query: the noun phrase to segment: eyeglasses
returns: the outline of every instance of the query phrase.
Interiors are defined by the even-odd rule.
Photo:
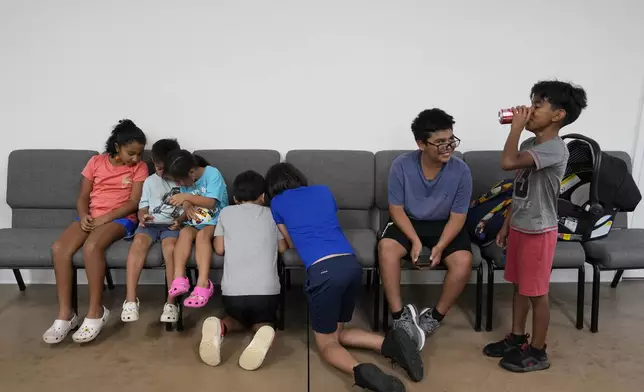
[[[460,144],[460,139],[455,136],[452,136],[447,142],[435,143],[434,143],[427,141],[424,143],[437,147],[437,152],[442,153],[446,152],[451,149],[452,150],[456,149]]]

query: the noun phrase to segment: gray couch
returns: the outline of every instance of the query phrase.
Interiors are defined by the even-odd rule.
[[[0,229],[0,268],[13,270],[21,290],[25,289],[19,269],[52,269],[51,247],[62,231],[77,216],[75,205],[80,185],[80,173],[89,158],[98,152],[88,150],[16,150],[9,155],[7,186],[7,202],[12,210],[12,229]],[[367,275],[367,287],[373,287],[373,328],[378,330],[380,323],[380,280],[377,265],[377,234],[388,219],[387,206],[387,181],[389,168],[394,158],[407,151],[381,151],[375,154],[364,151],[313,150],[295,150],[287,153],[286,161],[291,162],[306,174],[312,184],[327,184],[332,190],[337,200],[339,220]],[[597,326],[599,271],[644,268],[641,230],[622,230],[616,229],[607,239],[587,244],[559,243],[553,268],[571,268],[579,271],[577,325],[579,329],[583,326],[584,260],[592,263],[595,270],[593,297],[593,331]],[[271,150],[204,150],[196,151],[221,171],[228,187],[239,172],[251,169],[264,174],[270,166],[280,161],[279,152]],[[500,268],[498,249],[493,246],[480,249],[473,245],[473,270],[477,272],[476,289],[475,330],[481,330],[483,259],[488,267],[487,304],[487,330],[491,330],[493,315],[493,271]],[[486,192],[494,182],[507,178],[509,174],[499,169],[500,151],[472,151],[461,155],[472,171],[474,197]],[[290,270],[303,268],[297,252],[289,249],[280,261],[279,266],[282,286],[280,316],[281,328],[285,317],[284,294]],[[129,246],[128,241],[120,240],[106,250],[107,269],[124,268]],[[145,268],[164,268],[160,245],[154,244],[148,255]],[[76,270],[83,268],[82,250],[74,254],[74,282],[76,282]],[[383,295],[382,320],[383,329],[388,327],[388,313],[386,300]],[[223,258],[213,255],[212,268],[223,267]],[[188,264],[188,269],[196,269],[194,254]],[[618,227],[626,227],[623,213],[617,223]],[[628,154],[614,153],[629,162]],[[632,240],[637,245],[623,245]],[[113,287],[108,273],[108,287]],[[183,328],[180,321],[176,328]]]

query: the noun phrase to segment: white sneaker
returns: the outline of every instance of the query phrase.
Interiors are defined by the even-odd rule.
[[[139,320],[139,300],[140,299],[136,298],[136,302],[130,302],[124,301],[122,308],[121,319],[124,322],[131,322]]]
[[[220,351],[223,338],[222,333],[221,320],[216,317],[209,317],[204,322],[202,326],[202,337],[199,348],[199,353],[203,362],[211,366],[217,366],[221,361]]]
[[[43,339],[45,343],[50,344],[55,344],[59,343],[64,340],[70,331],[78,327],[79,324],[79,320],[75,312],[70,320],[66,320],[56,319],[52,325],[43,335]]]
[[[160,321],[166,323],[174,323],[178,321],[178,317],[179,311],[177,305],[166,303],[165,303],[162,314],[160,318]]]
[[[243,352],[239,359],[239,364],[243,369],[251,371],[255,370],[261,366],[275,337],[275,330],[269,326],[261,326],[255,334],[253,339]]]
[[[91,319],[86,317],[78,330],[72,336],[73,341],[79,343],[85,343],[89,342],[93,340],[98,336],[102,329],[107,323],[110,315],[110,311],[103,305],[103,316],[98,319]]]

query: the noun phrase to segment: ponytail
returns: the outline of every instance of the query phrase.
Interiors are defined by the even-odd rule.
[[[130,119],[123,119],[114,127],[109,138],[107,140],[105,146],[105,152],[114,157],[117,153],[117,146],[121,146],[129,144],[133,142],[137,142],[143,145],[145,145],[147,141],[146,137],[142,130],[135,125]]]

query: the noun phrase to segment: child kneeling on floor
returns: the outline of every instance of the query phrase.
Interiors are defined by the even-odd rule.
[[[423,363],[417,348],[408,335],[397,328],[390,330],[386,337],[357,328],[344,328],[344,324],[351,320],[361,284],[362,270],[352,246],[345,237],[338,220],[336,202],[330,189],[323,185],[308,186],[306,177],[290,163],[280,163],[270,168],[266,176],[267,190],[273,216],[289,247],[295,248],[307,270],[307,279],[304,290],[308,300],[312,327],[319,352],[327,363],[353,376],[356,384],[371,391],[398,392],[406,390],[403,384],[397,377],[385,373],[372,363],[360,363],[344,348],[348,346],[370,349],[400,364],[412,380],[419,381],[423,378]]]
[[[160,241],[166,274],[166,280],[169,288],[172,282],[174,271],[173,254],[175,245],[179,236],[180,223],[183,211],[182,207],[169,204],[169,200],[174,194],[179,193],[179,184],[164,177],[164,162],[170,152],[181,149],[176,139],[161,139],[153,144],[151,152],[155,173],[151,175],[145,180],[139,206],[138,216],[139,224],[127,257],[126,278],[126,298],[123,304],[121,318],[122,322],[131,322],[139,320],[139,300],[136,294],[137,285],[149,251],[154,242]],[[160,318],[161,322],[172,323],[178,320],[178,308],[173,297],[168,296]]]
[[[254,338],[239,358],[239,365],[246,370],[254,370],[260,367],[274,338],[276,317],[279,300],[280,285],[277,270],[278,251],[284,252],[287,246],[273,219],[270,209],[264,206],[265,180],[261,175],[253,171],[248,171],[237,175],[233,185],[233,199],[236,204],[222,209],[215,232],[214,247],[216,253],[224,256],[224,266],[221,286],[226,316],[222,319],[210,317],[205,320],[202,327],[202,339],[199,351],[201,359],[208,365],[216,366],[221,362],[220,349],[224,335],[230,332],[251,329],[255,334]]]

